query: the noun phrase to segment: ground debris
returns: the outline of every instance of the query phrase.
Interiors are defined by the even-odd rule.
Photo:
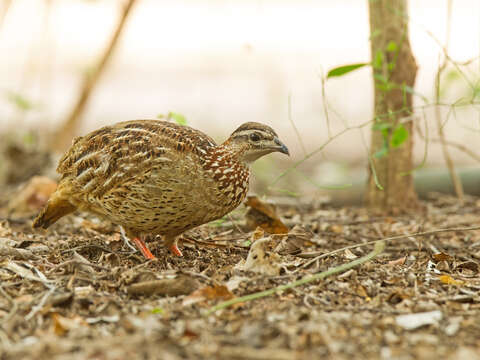
[[[133,295],[140,295],[149,296],[154,295],[175,297],[175,296],[191,294],[198,286],[197,280],[184,276],[180,276],[175,278],[138,282],[127,287],[128,294]]]
[[[333,208],[324,203],[309,207],[296,206],[290,201],[288,207],[277,206],[273,214],[289,226],[289,233],[273,234],[261,229],[245,233],[241,226],[204,225],[185,235],[195,240],[184,242],[184,258],[173,258],[156,238],[146,240],[157,260],[147,262],[123,243],[117,228],[82,214],[66,217],[46,231],[35,232],[30,227],[32,217],[19,220],[9,218],[6,201],[0,211],[0,359],[101,359],[150,358],[173,359],[292,359],[393,358],[404,359],[427,358],[476,358],[480,353],[480,277],[480,231],[455,231],[390,241],[381,256],[343,274],[283,291],[265,298],[244,302],[207,316],[205,310],[221,302],[286,284],[312,274],[333,268],[361,257],[371,251],[372,246],[349,249],[342,248],[386,237],[443,228],[472,226],[477,224],[479,198],[467,198],[462,206],[453,198],[439,195],[427,204],[427,216],[372,217],[365,208]],[[231,219],[232,224],[241,224],[245,218],[238,211]],[[339,253],[328,253],[341,248]]]

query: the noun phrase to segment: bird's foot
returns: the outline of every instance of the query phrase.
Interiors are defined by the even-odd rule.
[[[182,257],[183,255],[179,248],[178,247],[175,241],[173,244],[171,244],[169,248],[170,250],[174,255]]]
[[[134,242],[138,249],[143,255],[146,259],[155,259],[155,257],[150,251],[144,241],[140,238],[139,237],[135,237],[134,239],[133,237],[133,242]]]

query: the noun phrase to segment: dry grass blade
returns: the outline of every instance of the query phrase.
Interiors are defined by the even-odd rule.
[[[385,242],[376,242],[374,250],[368,254],[351,262],[339,266],[310,276],[305,277],[297,281],[284,285],[279,286],[265,291],[259,292],[229,300],[212,307],[205,313],[206,316],[218,310],[220,310],[239,303],[253,300],[272,295],[285,290],[294,288],[311,282],[320,280],[332,275],[343,272],[360,265],[374,258],[384,251],[385,246]]]
[[[480,230],[480,226],[473,226],[471,227],[466,227],[452,228],[440,229],[429,231],[401,235],[374,240],[370,241],[360,244],[356,244],[344,247],[325,253],[311,253],[310,256],[314,256],[316,254],[320,254],[313,259],[302,265],[303,268],[308,266],[321,259],[347,250],[361,247],[374,244],[381,242],[385,242],[402,239],[407,239],[411,237],[417,237],[430,235],[439,233],[448,232],[465,231]]]

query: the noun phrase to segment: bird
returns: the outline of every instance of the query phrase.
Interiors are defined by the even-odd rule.
[[[146,259],[154,259],[144,240],[147,235],[162,236],[165,245],[174,255],[183,256],[177,244],[180,236],[186,231],[224,216],[240,205],[249,190],[250,164],[261,157],[274,152],[290,155],[287,147],[270,126],[256,122],[247,122],[238,127],[222,144],[217,144],[211,137],[191,127],[164,120],[130,120],[103,127],[84,136],[73,139],[71,146],[60,160],[57,168],[60,178],[57,188],[33,222],[33,228],[47,228],[61,218],[77,210],[91,213],[122,227]]]

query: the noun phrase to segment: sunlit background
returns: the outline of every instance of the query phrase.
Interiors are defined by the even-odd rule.
[[[128,119],[155,118],[159,114],[174,111],[184,115],[189,125],[201,129],[220,141],[244,121],[262,121],[274,127],[290,148],[293,161],[298,161],[328,140],[326,116],[327,111],[333,135],[348,126],[370,121],[373,114],[373,89],[370,68],[364,68],[348,75],[325,82],[325,96],[322,95],[322,78],[333,66],[370,61],[368,7],[367,0],[264,1],[176,0],[138,0],[127,23],[119,45],[91,97],[79,132],[84,133],[102,125]],[[0,129],[52,129],[65,119],[78,96],[84,74],[95,65],[117,23],[122,2],[115,0],[3,0],[2,6],[11,3],[0,22]],[[410,35],[412,47],[419,67],[415,91],[433,102],[434,80],[446,38],[447,0],[422,0],[410,2]],[[449,54],[452,59],[459,62],[476,59],[463,69],[473,84],[478,84],[480,70],[480,4],[479,0],[458,0],[453,2]],[[330,143],[322,152],[311,159],[303,167],[312,169],[308,176],[320,184],[329,171],[322,166],[329,162],[365,168],[369,129],[365,128],[363,138],[358,130],[349,131]],[[478,105],[468,105],[452,110],[445,126],[448,139],[474,148],[480,139],[480,116]],[[468,96],[468,88],[451,65],[445,79],[444,102],[450,104]],[[429,146],[427,165],[444,166],[438,145]],[[415,113],[419,119],[427,118],[432,138],[436,137],[431,108]],[[471,166],[476,162],[452,148],[452,155],[460,166]],[[424,157],[424,142],[416,140],[416,163]],[[18,96],[29,102],[29,110],[21,110],[11,97]],[[421,97],[415,97],[417,107],[425,104]],[[442,109],[445,120],[449,107]]]

